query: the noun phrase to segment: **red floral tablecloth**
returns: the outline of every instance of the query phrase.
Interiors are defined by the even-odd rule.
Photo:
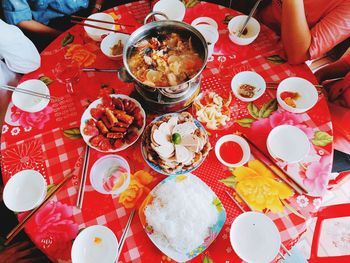
[[[54,262],[70,262],[71,245],[80,230],[95,224],[106,225],[120,238],[130,212],[164,176],[156,173],[148,167],[141,155],[139,141],[128,149],[118,153],[129,161],[131,166],[132,176],[129,188],[118,197],[100,194],[92,189],[88,177],[83,207],[81,210],[75,207],[80,176],[80,168],[86,145],[79,135],[80,118],[85,108],[93,101],[104,93],[115,93],[130,94],[134,89],[133,85],[120,82],[113,73],[81,73],[80,80],[75,87],[79,94],[72,96],[67,94],[64,85],[55,80],[52,70],[58,62],[68,57],[79,62],[82,67],[111,68],[119,68],[122,62],[111,61],[103,55],[98,45],[86,36],[81,26],[75,26],[55,40],[42,54],[42,65],[38,70],[23,77],[23,80],[44,77],[51,82],[48,86],[52,95],[63,96],[64,100],[58,103],[51,102],[45,109],[37,113],[25,113],[10,103],[2,130],[1,145],[1,165],[4,182],[17,172],[26,169],[34,169],[43,174],[49,185],[56,184],[67,174],[75,168],[76,176],[44,207],[26,224],[25,230],[37,246]],[[315,78],[306,65],[292,66],[284,62],[280,56],[282,49],[277,36],[263,25],[257,40],[249,46],[238,46],[229,41],[227,26],[224,22],[228,15],[238,15],[236,11],[218,5],[201,2],[186,9],[185,22],[189,23],[198,16],[207,16],[215,19],[219,27],[220,38],[215,47],[215,51],[203,73],[202,90],[212,89],[230,92],[230,80],[239,71],[252,70],[262,75],[266,81],[280,81],[291,76],[299,76],[315,83]],[[272,107],[263,117],[255,116],[247,108],[248,104],[235,100],[235,110],[233,114],[237,122],[228,129],[217,132],[211,132],[210,139],[213,144],[221,135],[233,133],[238,130],[243,132],[266,152],[265,142],[267,135],[272,128],[282,124],[290,124],[301,128],[308,136],[312,144],[312,149],[307,157],[296,165],[279,164],[301,182],[320,196],[326,188],[332,160],[332,128],[326,100],[321,94],[319,100],[313,109],[303,114],[291,114],[279,108]],[[239,209],[226,194],[232,181],[232,172],[218,161],[212,150],[204,163],[192,173],[198,176],[212,188],[221,200],[227,212],[227,219],[223,228],[218,237],[206,251],[192,261],[194,262],[224,262],[239,261],[230,244],[229,231],[232,220],[241,213]],[[280,213],[267,212],[280,230],[283,243],[289,248],[295,243],[306,228],[306,221],[319,209],[321,198],[293,193],[293,196],[270,208]],[[148,238],[140,223],[138,216],[135,217],[119,259],[120,262],[171,262],[170,258],[161,253]],[[139,26],[150,9],[148,2],[141,1],[120,6],[108,11],[119,22]],[[259,111],[275,98],[275,92],[270,90],[253,104]],[[104,154],[91,150],[89,169],[96,160]],[[75,37],[73,42],[63,47],[61,43],[68,32]],[[148,114],[148,122],[154,118],[155,114]],[[268,196],[262,196],[263,201],[269,203]],[[121,28],[130,33],[135,29]]]

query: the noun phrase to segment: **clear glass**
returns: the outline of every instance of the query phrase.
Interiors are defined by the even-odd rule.
[[[78,92],[75,90],[74,85],[75,84],[79,81],[80,77],[80,70],[79,63],[73,60],[69,60],[65,59],[56,64],[55,69],[54,67],[53,72],[56,78],[60,83],[65,84],[67,93],[72,94],[72,95]]]

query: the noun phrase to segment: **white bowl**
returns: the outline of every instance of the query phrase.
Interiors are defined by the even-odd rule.
[[[210,25],[203,24],[199,24],[199,25],[194,26],[203,36],[207,43],[208,49],[208,59],[212,56],[214,49],[215,44],[218,40],[219,38],[219,34],[218,30]]]
[[[90,180],[91,184],[96,191],[103,194],[113,194],[117,195],[124,191],[128,186],[130,182],[130,168],[128,163],[125,159],[120,156],[116,155],[106,155],[96,161],[91,169],[90,176]],[[109,169],[114,166],[119,166],[125,169],[127,173],[127,176],[124,180],[123,184],[119,187],[114,190],[108,191],[103,187],[103,180],[108,172]]]
[[[267,148],[271,156],[289,163],[295,163],[300,161],[309,153],[310,147],[310,143],[305,133],[297,127],[289,125],[280,125],[271,130],[268,136],[267,141]]]
[[[317,90],[313,84],[306,80],[302,78],[296,77],[291,77],[282,81],[279,85],[277,89],[277,100],[280,106],[284,109],[290,112],[295,113],[301,113],[305,112],[313,107],[317,103],[318,99],[318,94]],[[294,108],[286,104],[284,100],[283,101],[280,94],[287,91],[292,92],[296,92],[299,94],[299,98],[295,100],[296,108]]]
[[[237,74],[232,78],[231,84],[231,88],[235,96],[242,101],[249,102],[253,101],[257,99],[262,96],[266,89],[266,83],[264,79],[258,73],[251,71],[245,71]],[[243,84],[248,84],[255,87],[257,89],[254,96],[251,98],[247,98],[243,97],[238,94],[238,91],[239,87]]]
[[[102,53],[112,60],[117,60],[122,58],[122,53],[118,55],[112,55],[112,47],[117,44],[120,39],[124,47],[126,43],[129,38],[129,35],[124,34],[120,33],[111,33],[103,39],[100,46]]]
[[[104,35],[107,35],[111,33],[111,31],[84,26],[84,29],[87,34],[91,38],[95,41],[101,41]],[[93,14],[88,17],[90,19],[102,20],[103,21],[110,22],[114,23],[115,22],[112,16],[105,13],[95,13],[97,14]],[[95,26],[102,27],[108,29],[115,29],[115,25],[100,22],[88,21],[84,21],[84,24],[87,24]]]
[[[34,170],[22,170],[11,177],[5,186],[4,190],[3,195],[4,202],[7,208],[15,212],[22,212],[30,210],[36,207],[41,204],[44,199],[46,195],[47,189],[47,185],[45,180],[42,175],[38,172]]]
[[[173,20],[182,21],[185,15],[186,10],[185,6],[181,1],[177,0],[160,0],[154,5],[153,10],[159,12],[163,13],[167,16],[169,20]],[[162,16],[158,15],[155,15],[155,19],[158,21],[162,20],[166,20],[166,18]]]
[[[226,166],[231,167],[239,167],[247,163],[250,158],[251,154],[249,145],[245,139],[240,136],[231,134],[222,137],[216,142],[215,149],[215,153],[219,161]],[[243,156],[241,160],[237,163],[229,163],[223,160],[223,159],[220,154],[220,148],[225,142],[229,142],[230,141],[235,142],[241,146],[243,152]]]
[[[238,256],[245,261],[251,263],[263,263],[271,262],[278,254],[281,244],[281,239],[280,234],[275,224],[269,217],[262,213],[256,212],[247,212],[238,216],[233,222],[230,229],[230,239],[232,247]]]
[[[12,101],[15,106],[20,109],[27,112],[37,112],[43,110],[49,103],[49,99],[39,97],[15,91],[15,92],[12,93]],[[28,90],[48,95],[50,95],[49,89],[48,88],[45,84],[45,83],[39,80],[35,79],[31,79],[23,82],[16,87],[18,88]]]
[[[216,21],[213,19],[209,17],[199,17],[195,19],[194,19],[191,24],[194,27],[198,25],[209,25],[215,28],[216,29],[218,29],[218,25]]]
[[[107,227],[98,225],[94,225],[87,228],[80,232],[76,239],[74,240],[71,252],[72,263],[115,263],[118,253],[118,241],[114,233]]]
[[[249,21],[246,27],[247,31],[247,34],[245,35],[242,34],[239,38],[237,35],[238,33],[241,29],[247,17],[246,15],[240,15],[231,19],[228,25],[229,37],[232,42],[239,45],[247,45],[251,43],[256,39],[260,32],[260,25],[258,21],[254,18],[252,17]]]

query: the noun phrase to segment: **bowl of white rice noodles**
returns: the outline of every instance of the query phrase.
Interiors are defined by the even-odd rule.
[[[226,213],[222,204],[214,192],[202,181],[197,177],[189,173],[185,175],[170,176],[162,181],[153,189],[140,207],[139,214],[143,227],[151,240],[164,254],[176,261],[181,262],[187,261],[198,255],[206,249],[218,235],[226,219]]]

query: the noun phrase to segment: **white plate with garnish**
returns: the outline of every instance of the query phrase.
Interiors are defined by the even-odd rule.
[[[266,83],[263,77],[258,74],[258,73],[251,71],[244,71],[235,75],[232,79],[231,84],[231,88],[235,96],[242,101],[246,102],[250,102],[256,100],[261,97],[264,93],[266,89]]]
[[[87,228],[80,232],[73,244],[71,253],[72,263],[114,263],[117,257],[118,253],[118,241],[114,233],[107,227],[98,225],[94,225]]]
[[[281,238],[278,229],[274,223],[269,217],[262,213],[256,212],[247,212],[238,216],[232,223],[230,231],[230,239],[232,247],[238,256],[245,261],[251,263],[267,263],[272,261],[278,254],[281,244]]]

